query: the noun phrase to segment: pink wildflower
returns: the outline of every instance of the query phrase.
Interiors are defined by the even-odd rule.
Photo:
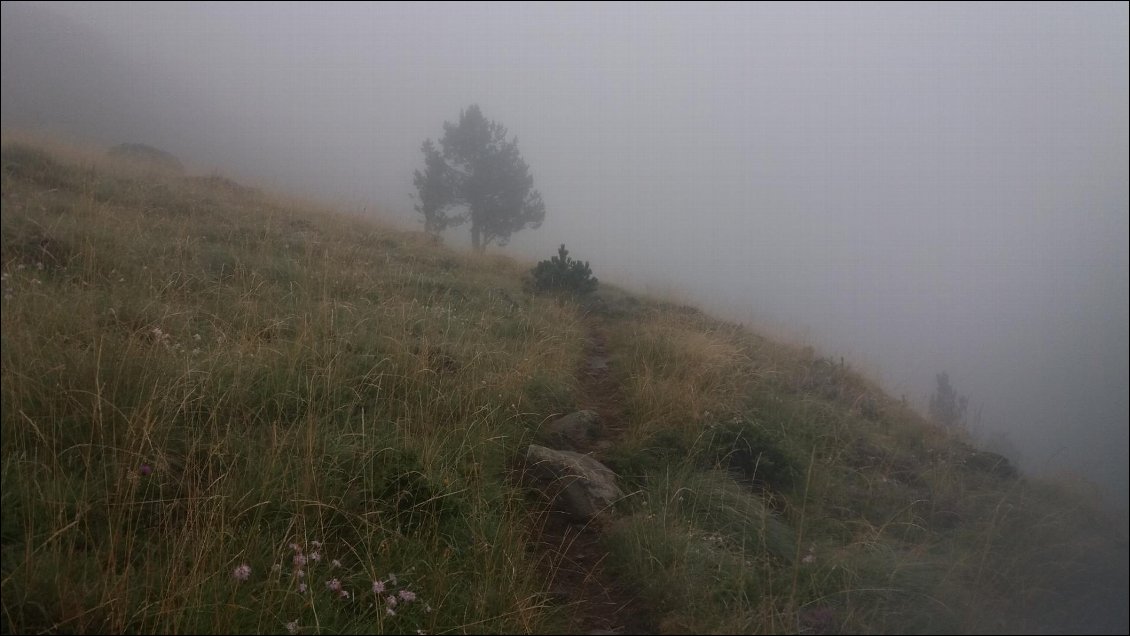
[[[372,590],[374,594],[378,595],[384,592],[386,588],[385,587],[385,583],[382,581],[373,581],[372,586]]]
[[[395,607],[398,603],[396,596],[390,595],[385,599],[387,605],[390,607]]]
[[[403,589],[398,592],[398,595],[402,601],[406,602],[410,602],[416,600],[416,595],[415,593],[405,589]]]
[[[233,578],[234,578],[240,581],[246,581],[250,576],[252,570],[250,566],[246,564],[242,564],[235,568],[233,572]]]
[[[327,588],[332,591],[336,592],[340,592],[342,589],[342,584],[340,580],[336,578],[327,581]]]

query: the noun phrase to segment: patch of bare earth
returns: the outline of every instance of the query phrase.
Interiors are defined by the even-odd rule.
[[[558,512],[550,512],[544,520],[537,541],[551,563],[551,589],[556,601],[566,607],[569,632],[580,634],[641,634],[656,633],[654,622],[638,595],[607,570],[608,553],[600,540],[605,519],[599,518],[583,523]],[[621,392],[609,369],[610,359],[604,327],[599,318],[590,315],[585,361],[578,373],[583,395],[581,408],[598,412],[602,425],[598,435],[576,451],[590,454],[600,461],[602,453],[621,432],[624,420]]]

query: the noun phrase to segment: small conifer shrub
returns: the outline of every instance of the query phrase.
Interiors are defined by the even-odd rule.
[[[532,271],[535,289],[539,292],[546,292],[559,291],[581,295],[588,294],[595,290],[598,284],[598,279],[593,276],[588,262],[582,262],[570,258],[564,244],[559,247],[558,255],[550,259],[539,262]]]

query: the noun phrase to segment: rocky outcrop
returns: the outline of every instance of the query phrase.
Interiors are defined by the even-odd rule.
[[[554,507],[577,519],[588,520],[610,509],[613,504],[624,496],[617,483],[617,475],[606,466],[590,456],[566,450],[556,450],[537,445],[529,445],[526,457],[526,476],[537,488],[549,498]]]
[[[176,174],[182,174],[184,170],[183,166],[177,158],[169,153],[148,145],[136,143],[124,143],[111,148],[108,153],[110,156],[127,161],[152,171]]]
[[[970,469],[991,474],[1003,479],[1016,479],[1020,474],[1006,457],[994,452],[973,450],[969,456],[964,460],[964,465]]]

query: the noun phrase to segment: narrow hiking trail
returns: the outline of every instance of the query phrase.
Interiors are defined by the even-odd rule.
[[[600,541],[606,519],[598,518],[586,523],[576,522],[559,513],[550,512],[537,540],[551,557],[553,568],[551,590],[555,598],[569,608],[569,632],[579,634],[642,634],[657,633],[653,618],[636,593],[607,571],[608,553]],[[578,372],[578,378],[582,391],[580,408],[595,411],[600,417],[600,432],[586,444],[576,450],[600,460],[602,454],[622,432],[625,421],[622,393],[609,368],[610,358],[606,328],[601,317],[587,313],[585,319],[588,326],[584,360]]]

